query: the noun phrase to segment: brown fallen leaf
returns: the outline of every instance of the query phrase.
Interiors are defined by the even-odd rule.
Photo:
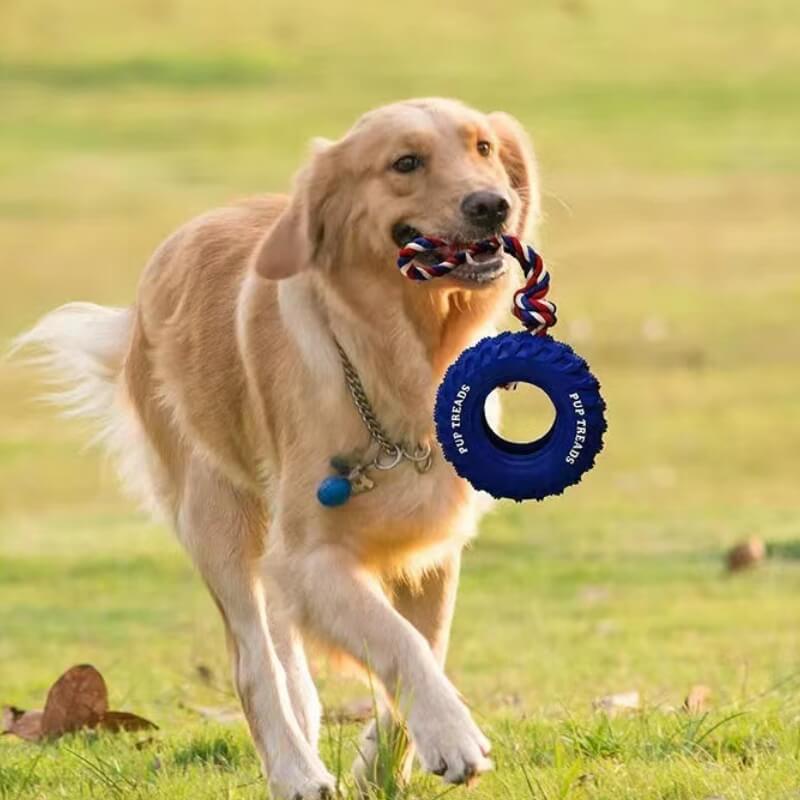
[[[157,730],[158,726],[154,723],[144,718],[129,712],[117,711],[106,711],[98,722],[97,727],[103,730],[115,733],[122,731],[134,732],[144,730]]]
[[[701,714],[708,710],[709,702],[713,691],[707,686],[703,685],[695,685],[690,690],[683,704],[682,709],[689,714]]]
[[[42,711],[27,711],[11,706],[5,706],[2,713],[2,727],[0,731],[3,735],[12,734],[28,741],[38,741],[41,737],[41,729]]]
[[[200,663],[195,666],[195,674],[204,685],[212,687],[215,681],[213,672],[211,668],[205,664]]]
[[[43,711],[27,711],[11,706],[5,707],[2,716],[2,733],[15,735],[32,742],[58,738],[65,734],[81,730],[98,728],[112,732],[157,729],[156,725],[148,720],[128,712],[110,711],[108,707],[107,687],[101,674],[92,665],[78,665],[67,670],[50,688]]]
[[[598,698],[593,701],[593,708],[604,712],[612,716],[625,711],[631,711],[640,709],[641,705],[640,693],[636,690],[626,692],[616,693]]]
[[[67,733],[74,732],[84,728],[95,728],[108,710],[108,696],[106,684],[100,673],[92,665],[78,665],[67,670],[49,690],[42,719],[42,736],[46,738],[57,738]]]
[[[763,540],[759,537],[753,536],[737,545],[730,550],[727,555],[727,567],[729,572],[739,572],[753,567],[764,560],[766,553],[766,546]]]

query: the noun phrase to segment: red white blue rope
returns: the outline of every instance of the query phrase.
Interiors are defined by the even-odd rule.
[[[527,281],[514,295],[512,312],[529,331],[537,335],[543,334],[557,322],[556,305],[551,301],[545,299],[549,289],[549,274],[540,256],[530,245],[523,243],[516,237],[505,234],[470,244],[465,250],[454,250],[447,241],[433,237],[420,237],[406,244],[398,253],[397,265],[404,276],[412,280],[423,281],[446,275],[476,255],[486,253],[495,253],[501,249],[515,258],[520,264]],[[435,251],[441,255],[441,260],[431,266],[417,261],[419,254]]]

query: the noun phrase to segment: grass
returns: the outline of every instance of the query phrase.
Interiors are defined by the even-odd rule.
[[[29,0],[0,6],[0,238],[2,242],[0,338],[5,341],[44,311],[68,299],[129,303],[143,263],[157,242],[186,217],[238,194],[285,187],[314,135],[338,136],[358,113],[380,102],[415,94],[453,94],[486,109],[502,107],[516,114],[534,134],[542,164],[546,217],[542,240],[562,318],[557,333],[589,359],[604,384],[610,424],[604,455],[579,487],[542,504],[500,504],[466,559],[449,669],[495,743],[496,770],[471,793],[476,798],[603,800],[790,800],[800,793],[800,634],[796,614],[800,575],[795,444],[800,436],[797,320],[800,188],[800,17],[792,0],[711,0],[693,5],[644,0],[555,0],[534,4],[516,0],[494,10],[476,2],[380,4],[164,2],[115,4],[86,0],[67,9],[52,0]],[[14,364],[0,364],[0,702],[35,708],[62,669],[89,660],[107,676],[113,706],[142,713],[161,725],[155,735],[77,736],[43,747],[0,738],[1,800],[264,797],[256,759],[241,721],[223,722],[235,705],[217,613],[170,534],[133,512],[96,452],[82,453],[83,431],[32,402],[33,378]],[[724,550],[749,534],[769,542],[771,557],[759,570],[729,579],[722,571]],[[345,777],[356,746],[357,726],[329,722],[323,738],[326,762]],[[323,697],[332,714],[365,692],[319,665]],[[591,708],[598,696],[635,689],[644,698],[641,711],[609,719]],[[508,398],[510,432],[530,434],[532,408],[522,393]],[[703,683],[714,691],[709,713],[689,715],[679,709],[690,686]],[[433,800],[447,790],[433,778],[417,775],[406,795],[390,787],[383,795]]]

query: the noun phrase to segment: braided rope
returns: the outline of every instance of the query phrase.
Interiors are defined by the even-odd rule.
[[[549,274],[539,254],[529,245],[510,235],[503,234],[471,244],[464,250],[456,251],[444,240],[433,237],[420,237],[406,244],[398,253],[397,265],[403,275],[412,280],[423,281],[446,275],[479,254],[496,252],[501,249],[518,260],[526,279],[525,284],[514,293],[512,312],[530,332],[539,335],[546,333],[549,328],[556,324],[556,305],[545,298],[549,290]],[[436,252],[442,256],[442,260],[432,265],[421,264],[416,261],[419,255],[428,252]]]

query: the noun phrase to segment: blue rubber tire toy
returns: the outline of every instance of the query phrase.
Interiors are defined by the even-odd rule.
[[[527,331],[486,338],[464,351],[448,370],[437,394],[435,416],[437,435],[445,456],[459,475],[469,481],[476,489],[485,491],[497,498],[509,498],[519,501],[561,494],[566,488],[579,482],[602,448],[606,423],[599,383],[589,370],[587,363],[568,346],[547,336],[533,336]],[[508,442],[493,431],[486,420],[484,405],[487,397],[494,388],[511,383],[530,383],[545,392],[555,408],[555,419],[549,431],[536,440],[526,443]]]

